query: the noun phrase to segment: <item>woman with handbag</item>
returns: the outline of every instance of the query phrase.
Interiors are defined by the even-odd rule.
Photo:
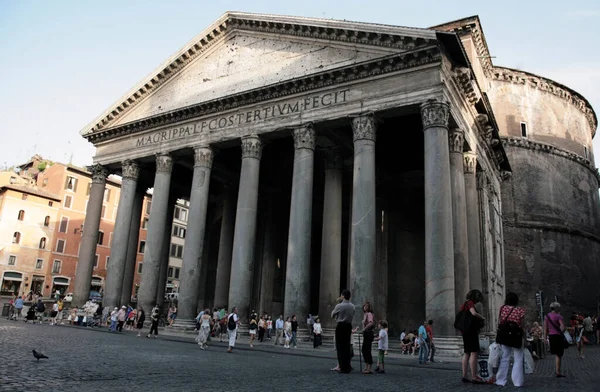
[[[500,308],[499,317],[498,316],[499,323],[496,340],[500,347],[501,352],[501,356],[495,384],[501,386],[505,386],[508,378],[508,371],[510,364],[510,358],[512,353],[514,359],[511,377],[514,387],[521,387],[524,382],[524,344],[523,340],[525,335],[524,324],[525,310],[517,306],[519,300],[517,294],[510,292],[506,294],[505,305]]]
[[[477,312],[475,305],[483,301],[483,294],[478,290],[474,289],[469,292],[466,297],[466,302],[460,307],[459,314],[463,313],[462,324],[459,329],[463,338],[464,354],[462,360],[462,381],[467,383],[470,382],[477,384],[482,384],[486,383],[477,375],[477,366],[478,354],[480,350],[479,341],[479,331],[485,319],[484,317]],[[467,379],[467,371],[470,367],[472,379]]]
[[[566,329],[563,318],[559,313],[560,307],[560,303],[554,302],[550,305],[551,309],[551,312],[547,314],[544,320],[545,329],[549,338],[550,348],[550,353],[556,355],[555,366],[555,373],[557,378],[562,378],[566,376],[561,373],[561,359],[564,353],[564,349],[569,346],[564,335],[565,328]]]

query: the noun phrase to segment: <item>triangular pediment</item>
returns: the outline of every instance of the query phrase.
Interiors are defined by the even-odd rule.
[[[280,82],[362,62],[392,54],[432,45],[436,42],[435,32],[431,30],[331,20],[228,12],[159,67],[118,101],[112,107],[83,129],[80,134],[86,135],[200,103]]]

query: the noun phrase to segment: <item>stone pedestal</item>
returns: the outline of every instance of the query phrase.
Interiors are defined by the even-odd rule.
[[[302,317],[309,313],[310,301],[311,222],[312,218],[312,200],[314,165],[315,132],[311,125],[293,130],[294,146],[295,148],[289,226],[284,307],[284,314],[296,314]]]
[[[138,250],[139,236],[139,232],[141,224],[141,217],[143,206],[144,197],[146,193],[146,188],[138,184],[138,188],[136,192],[132,210],[131,227],[128,240],[126,260],[124,268],[120,303],[125,304],[130,303],[133,289],[133,283]]]
[[[247,321],[252,290],[253,265],[255,244],[259,178],[260,170],[260,160],[262,153],[262,143],[257,135],[242,137],[242,160],[239,191],[237,202],[236,219],[234,233],[231,274],[228,301],[229,308],[237,307],[239,315],[243,321]]]
[[[376,126],[373,114],[352,118],[352,123],[354,146],[354,163],[352,201],[352,223],[350,237],[351,244],[350,259],[349,287],[352,293],[352,300],[357,306],[357,312],[355,313],[354,324],[357,325],[361,322],[363,315],[361,308],[362,304],[368,301],[373,303],[375,290],[376,231],[375,166],[375,148]]]
[[[467,222],[467,208],[465,192],[464,163],[463,153],[464,137],[463,131],[459,129],[452,129],[449,134],[450,162],[450,173],[452,196],[453,249],[454,253],[455,300],[455,305],[461,304],[470,288],[469,279],[468,245]]]
[[[92,182],[89,199],[86,212],[75,277],[72,306],[81,306],[88,302],[97,243],[106,182],[106,178],[108,174],[107,170],[99,164],[88,168],[92,173]]]
[[[477,156],[475,152],[466,152],[463,157],[464,159],[464,169],[467,222],[468,244],[469,272],[469,282],[470,290],[475,289],[482,290],[482,271],[481,262],[482,258],[480,250],[480,220],[479,205],[476,174]]]
[[[452,201],[448,139],[448,127],[449,107],[447,103],[435,100],[431,100],[421,105],[421,111],[424,133],[424,166],[425,210],[425,295],[426,317],[434,320],[437,334],[443,336],[450,336],[455,333],[453,325],[456,310],[455,303],[453,248]]]
[[[158,154],[156,157],[156,174],[154,183],[150,217],[144,254],[142,272],[142,277],[138,294],[138,303],[145,309],[151,309],[156,301],[161,258],[163,254],[162,250],[164,239],[170,190],[171,175],[173,163],[169,154]]]
[[[190,205],[184,252],[183,268],[179,293],[178,317],[185,319],[192,319],[196,317],[196,312],[201,275],[203,259],[203,250],[205,239],[206,220],[213,153],[210,147],[204,146],[195,148],[195,160],[190,201]]]
[[[232,257],[233,239],[235,222],[236,194],[236,190],[229,186],[224,196],[223,207],[218,254],[215,291],[214,301],[214,305],[220,309],[223,307],[228,307],[229,284],[230,282]]]
[[[105,288],[103,299],[103,306],[110,309],[121,305],[121,299],[129,239],[132,234],[132,213],[135,200],[139,170],[137,163],[129,160],[122,163],[122,176],[121,189],[117,213],[111,245],[110,260],[109,266],[107,267]],[[122,305],[126,305],[130,301],[128,300]]]
[[[324,203],[323,214],[322,238],[321,253],[321,274],[319,296],[319,313],[322,325],[331,328],[335,328],[335,320],[329,316],[337,303],[340,293],[342,233],[342,190],[343,178],[341,158],[338,149],[329,149],[324,151],[325,161]]]
[[[170,250],[172,235],[172,230],[174,214],[174,210],[177,198],[171,195],[168,203],[166,225],[163,240],[161,260],[159,271],[159,276],[157,286],[156,302],[161,306],[164,304],[164,298],[168,276],[168,271],[170,259]]]

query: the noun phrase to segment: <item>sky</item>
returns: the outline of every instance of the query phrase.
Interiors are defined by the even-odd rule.
[[[78,134],[81,130],[160,64],[228,10],[350,20],[416,27],[426,27],[479,14],[494,64],[521,69],[547,77],[570,87],[585,96],[600,114],[600,1],[506,0],[501,2],[430,0],[426,2],[397,0],[359,1],[354,0],[334,1],[318,0],[286,1],[248,0],[242,1],[142,0],[53,0],[0,0],[0,168],[23,163],[36,153],[48,159],[82,165],[91,164],[95,148]],[[600,151],[600,135],[594,139],[594,151]]]

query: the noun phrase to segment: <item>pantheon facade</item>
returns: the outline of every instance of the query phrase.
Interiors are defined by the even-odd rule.
[[[150,187],[153,193],[138,301],[148,312],[164,283],[173,207],[178,198],[189,200],[190,206],[180,289],[178,319],[191,321],[202,306],[237,306],[244,321],[251,310],[304,317],[309,313],[320,314],[325,325],[333,325],[328,316],[342,288],[350,288],[355,303],[372,302],[378,318],[386,318],[395,330],[416,326],[424,317],[435,319],[438,335],[453,335],[453,317],[469,289],[482,289],[486,297],[484,305],[491,327],[508,288],[517,290],[528,304],[536,290],[554,287],[553,277],[568,272],[584,280],[598,279],[599,229],[598,176],[594,169],[591,141],[598,122],[588,102],[574,91],[540,76],[493,65],[477,16],[426,29],[323,19],[227,12],[80,132],[96,147],[94,174],[76,277],[75,304],[85,299],[89,285],[106,176],[111,173],[123,176],[122,188],[105,287],[104,306],[118,306],[129,298],[143,194]],[[569,301],[588,307],[598,287],[580,287],[569,285]]]

